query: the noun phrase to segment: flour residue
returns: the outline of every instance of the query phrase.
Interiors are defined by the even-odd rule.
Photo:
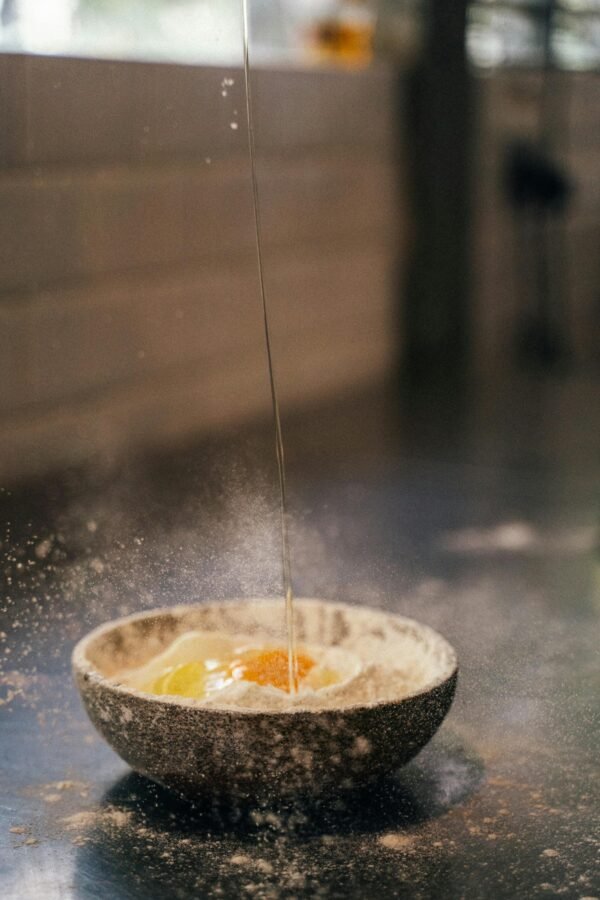
[[[360,634],[351,637],[341,646],[307,646],[301,650],[314,661],[314,666],[293,695],[270,684],[241,679],[233,680],[220,675],[226,670],[216,661],[247,646],[259,648],[269,645],[259,642],[256,636],[242,635],[233,636],[218,632],[193,631],[180,636],[165,650],[140,667],[124,669],[114,675],[114,680],[136,690],[168,696],[174,695],[210,708],[227,707],[279,710],[302,708],[313,709],[341,708],[400,699],[425,687],[433,681],[438,673],[439,663],[424,651],[420,643],[406,639],[399,641],[395,662],[382,652],[381,642]],[[170,674],[198,664],[207,659],[209,685],[215,685],[199,692],[165,689],[164,673]]]

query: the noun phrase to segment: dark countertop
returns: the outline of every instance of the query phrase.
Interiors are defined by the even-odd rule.
[[[71,647],[92,625],[128,611],[195,599],[273,593],[277,590],[277,529],[270,429],[264,427],[122,467],[69,474],[2,495],[3,562],[7,598],[2,604],[2,800],[0,812],[2,896],[12,898],[357,897],[474,898],[599,897],[598,748],[599,667],[598,434],[597,382],[553,385],[529,384],[456,403],[426,399],[410,407],[379,391],[294,417],[285,423],[293,517],[294,566],[297,593],[363,602],[416,617],[441,631],[456,646],[462,664],[456,701],[440,732],[415,761],[372,791],[320,809],[191,810],[129,770],[96,735],[84,714],[68,674]]]

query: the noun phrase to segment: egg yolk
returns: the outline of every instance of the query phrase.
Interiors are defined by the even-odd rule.
[[[207,669],[203,661],[198,661],[170,667],[155,680],[149,688],[154,693],[193,697],[201,697],[205,694]]]
[[[237,680],[243,680],[256,683],[263,686],[270,686],[289,692],[289,675],[288,654],[286,650],[276,648],[265,650],[250,650],[243,653],[230,663],[229,670],[233,678]],[[316,664],[307,654],[297,653],[297,675],[300,682]]]

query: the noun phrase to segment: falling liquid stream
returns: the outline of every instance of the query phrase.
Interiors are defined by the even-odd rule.
[[[261,237],[260,212],[255,160],[255,143],[249,60],[249,21],[248,0],[242,0],[243,34],[243,53],[246,105],[254,217],[254,223],[260,292],[262,305],[265,340],[275,433],[275,439],[280,495],[281,549],[282,555],[282,580],[284,597],[287,638],[289,687],[290,694],[296,693],[298,685],[298,665],[295,638],[293,607],[293,595],[287,517],[287,505],[284,451],[279,407],[272,352],[267,300],[264,278]]]

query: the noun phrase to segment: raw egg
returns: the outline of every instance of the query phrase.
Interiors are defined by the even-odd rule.
[[[272,644],[257,644],[245,636],[230,636],[217,633],[194,631],[183,635],[174,641],[167,649],[140,668],[123,672],[120,678],[127,684],[152,694],[186,697],[199,700],[214,699],[222,692],[239,691],[246,685],[250,688],[289,693],[288,649]],[[316,691],[336,686],[354,674],[360,666],[357,660],[334,648],[311,647],[299,649],[297,653],[297,691]]]

